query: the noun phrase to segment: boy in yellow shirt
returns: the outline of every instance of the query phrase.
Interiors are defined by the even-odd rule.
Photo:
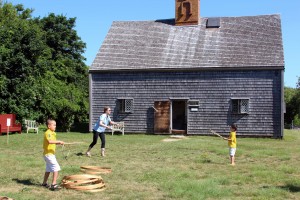
[[[230,128],[230,133],[229,138],[224,138],[224,140],[228,140],[229,152],[230,158],[230,162],[233,167],[235,164],[235,155],[237,142],[236,140],[236,136],[237,126],[234,124],[232,124]]]
[[[51,190],[57,190],[61,189],[61,187],[57,185],[58,171],[62,170],[61,169],[56,159],[55,154],[56,144],[61,144],[62,146],[65,142],[56,140],[56,135],[55,131],[56,127],[56,121],[54,120],[49,119],[48,121],[47,119],[47,125],[48,129],[44,134],[44,141],[43,145],[44,153],[44,159],[46,163],[46,170],[44,176],[44,180],[42,186],[43,186],[50,189]],[[53,173],[53,178],[52,183],[50,186],[47,184],[48,178],[51,172]]]

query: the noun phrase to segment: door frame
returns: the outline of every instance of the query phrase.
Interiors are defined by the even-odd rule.
[[[185,113],[186,127],[185,134],[188,134],[188,122],[189,116],[188,101],[191,99],[187,98],[170,98],[170,134],[172,134],[173,126],[173,101],[184,101],[185,103]]]

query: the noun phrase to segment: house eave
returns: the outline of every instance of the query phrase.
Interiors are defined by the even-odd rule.
[[[246,67],[204,67],[198,68],[200,67],[190,68],[142,68],[132,68],[112,69],[91,69],[90,68],[89,73],[98,73],[117,72],[115,73],[122,72],[150,72],[148,71],[157,72],[180,72],[185,71],[183,72],[194,71],[240,71],[263,70],[283,70],[286,68],[283,66],[248,66]]]

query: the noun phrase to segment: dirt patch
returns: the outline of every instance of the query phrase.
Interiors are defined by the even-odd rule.
[[[180,141],[185,139],[189,139],[185,136],[179,135],[172,135],[168,138],[166,138],[161,141],[165,142],[169,142]]]

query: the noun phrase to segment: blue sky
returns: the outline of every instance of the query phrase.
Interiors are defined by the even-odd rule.
[[[113,21],[131,21],[150,20],[174,18],[175,14],[175,0],[6,0],[14,4],[22,4],[27,8],[34,8],[33,16],[38,16],[43,17],[48,15],[49,13],[62,14],[68,17],[76,17],[76,29],[80,37],[87,45],[86,51],[84,55],[87,59],[85,64],[91,65]],[[281,14],[283,39],[285,62],[285,86],[296,87],[296,83],[300,74],[300,42],[299,38],[300,32],[300,0],[216,0],[200,0],[200,15],[204,17],[250,16],[269,14]]]

